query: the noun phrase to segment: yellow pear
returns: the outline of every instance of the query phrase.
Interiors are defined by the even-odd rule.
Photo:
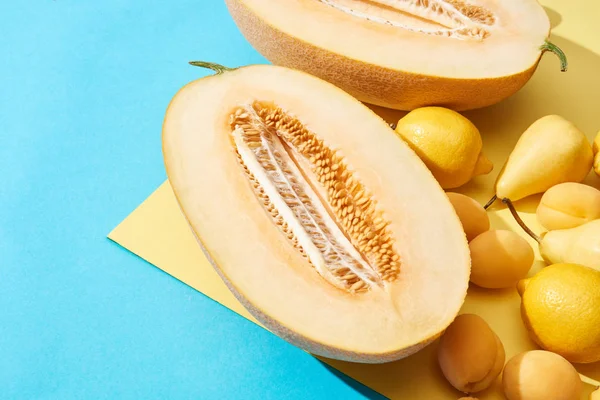
[[[574,263],[600,270],[600,220],[594,220],[578,227],[567,229],[550,231],[541,237],[540,244],[540,252],[545,261],[551,264],[562,263]]]
[[[575,125],[558,115],[549,115],[536,120],[521,136],[498,177],[496,184],[496,196],[501,199],[507,198],[513,201],[521,199],[534,194],[544,192],[551,187],[562,182],[581,182],[587,175],[592,167],[593,159],[592,148],[587,138]]]

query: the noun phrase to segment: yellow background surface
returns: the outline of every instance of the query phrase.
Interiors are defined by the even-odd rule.
[[[493,194],[493,183],[502,165],[522,132],[538,118],[548,114],[559,114],[572,121],[592,139],[600,128],[600,2],[590,0],[584,1],[547,0],[542,2],[554,26],[551,41],[563,49],[569,60],[569,71],[560,73],[558,59],[550,53],[545,54],[534,77],[520,92],[500,104],[484,109],[464,113],[481,131],[484,143],[484,151],[496,165],[491,175],[477,178],[457,191],[470,195],[484,204]],[[166,182],[112,232],[110,238],[147,261],[257,324],[257,322],[237,301],[220,279],[202,253],[178,207],[169,184]],[[437,342],[414,355],[394,363],[378,365],[364,365],[328,360],[323,360],[348,375],[392,399],[456,399],[462,396],[446,382],[437,367],[435,355]],[[504,344],[508,359],[519,352],[536,348],[528,337],[521,321],[519,309],[520,302],[515,290],[485,290],[471,287],[462,311],[476,313],[482,316],[498,334]],[[514,222],[506,209],[497,204],[489,213],[494,229],[512,229],[526,237],[536,249],[536,243],[525,235]],[[533,196],[516,204],[523,218],[538,233],[543,231],[535,219],[535,208],[540,196]],[[490,389],[477,395],[482,400],[503,399],[499,380]],[[585,365],[577,365],[578,371],[600,381],[600,363]],[[388,121],[396,121],[404,113],[372,107],[375,111]],[[600,189],[600,179],[591,173],[586,182]],[[536,251],[537,261],[529,274],[532,275],[544,266]],[[587,385],[584,399],[593,388]]]

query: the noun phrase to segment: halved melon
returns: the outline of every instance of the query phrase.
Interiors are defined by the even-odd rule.
[[[459,220],[447,196],[419,158],[374,112],[340,89],[309,74],[281,67],[256,65],[225,72],[190,83],[177,93],[166,112],[163,134],[163,152],[168,176],[182,210],[207,257],[238,300],[268,329],[309,352],[331,358],[370,363],[391,361],[412,354],[436,338],[455,318],[465,298],[470,272],[470,260],[467,242]]]
[[[546,42],[550,29],[549,19],[541,5],[535,0],[258,0],[226,0],[231,15],[250,44],[274,64],[302,70],[333,83],[362,101],[385,107],[405,110],[434,105],[460,110],[479,108],[496,103],[518,91],[531,78],[544,50],[557,51],[566,63],[564,56],[558,48]]]

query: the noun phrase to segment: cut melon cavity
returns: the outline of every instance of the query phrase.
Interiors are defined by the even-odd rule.
[[[362,101],[386,107],[405,110],[426,106],[442,106],[459,111],[493,105],[518,91],[531,78],[544,51],[552,51],[561,58],[561,70],[567,70],[566,58],[560,49],[547,41],[550,31],[550,22],[542,6],[535,0],[469,0],[262,0],[226,0],[230,13],[247,40],[263,55],[274,64],[301,70],[333,83]]]
[[[216,70],[218,74],[192,82],[178,92],[167,109],[163,130],[163,151],[168,177],[182,210],[207,257],[237,299],[268,329],[298,347],[317,355],[356,362],[378,363],[396,360],[416,352],[434,340],[454,320],[466,296],[470,269],[469,250],[461,224],[448,198],[423,163],[380,117],[342,90],[306,73],[277,66],[257,65],[231,70],[208,63],[195,63]]]

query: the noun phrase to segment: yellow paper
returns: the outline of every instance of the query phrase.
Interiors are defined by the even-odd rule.
[[[111,233],[110,238],[154,265],[250,320],[260,325],[232,295],[204,256],[179,209],[170,186],[166,181],[161,187]],[[398,362],[379,365],[364,365],[321,359],[346,374],[392,399],[433,399],[458,398],[458,393],[445,382],[436,364],[435,343],[417,354]],[[474,312],[486,319],[501,338],[509,356],[535,347],[528,338],[520,319],[518,295],[513,290],[499,291],[489,291],[471,288],[462,312]],[[499,380],[495,387],[478,396],[482,399],[502,399]],[[595,364],[580,368],[581,371],[596,379],[600,379],[600,365]]]
[[[549,1],[542,1],[555,27],[552,41],[563,49],[569,58],[569,72],[559,73],[559,61],[551,54],[545,55],[533,79],[515,96],[493,107],[465,113],[481,131],[484,142],[484,151],[495,164],[493,174],[478,178],[459,190],[484,203],[493,193],[493,183],[501,167],[521,133],[536,119],[547,114],[557,113],[571,120],[592,139],[600,127],[600,26],[595,19],[600,15],[600,3],[591,1]],[[257,323],[227,289],[202,253],[181,213],[168,183],[165,183],[111,233],[110,238],[154,265],[250,320]],[[434,343],[417,354],[398,362],[380,365],[364,365],[328,360],[324,361],[346,374],[392,399],[456,399],[462,396],[446,382],[437,366]],[[498,334],[504,344],[508,358],[522,351],[537,348],[529,339],[520,318],[519,298],[514,290],[493,291],[471,288],[461,312],[474,312],[482,316]],[[506,209],[499,206],[490,213],[493,229],[510,229],[522,233]],[[543,232],[534,217],[538,196],[516,204],[523,218],[536,232]],[[499,380],[490,389],[477,395],[481,400],[503,399]],[[595,379],[600,379],[600,363],[576,366],[579,371]],[[372,107],[388,121],[395,121],[403,113]],[[600,180],[591,174],[585,182],[600,188]],[[543,265],[539,259],[530,274],[537,272]],[[592,388],[588,385],[582,399],[586,399]],[[529,241],[536,248],[536,242]]]

